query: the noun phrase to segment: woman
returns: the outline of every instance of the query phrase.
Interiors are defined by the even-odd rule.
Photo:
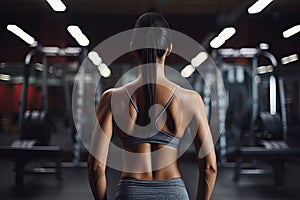
[[[97,151],[100,156],[90,155],[88,162],[89,178],[90,185],[95,199],[106,199],[106,185],[105,168],[109,142],[112,136],[113,127],[115,127],[122,142],[124,151],[123,158],[124,169],[122,173],[115,199],[178,199],[182,200],[189,199],[182,177],[177,164],[178,147],[186,128],[190,127],[196,134],[194,141],[197,152],[201,151],[206,156],[199,158],[199,178],[197,199],[210,199],[213,189],[217,172],[215,152],[203,102],[200,95],[194,91],[182,88],[165,78],[164,67],[165,59],[171,53],[172,45],[168,22],[160,15],[153,12],[142,14],[136,21],[135,28],[150,27],[155,27],[155,29],[146,29],[146,31],[134,31],[131,44],[132,53],[137,59],[139,66],[139,75],[136,80],[122,87],[107,90],[101,97],[97,110],[97,118],[105,138],[92,139],[93,144],[97,144]],[[127,106],[131,119],[123,115],[123,120],[127,125],[127,129],[118,125],[115,120],[124,114]],[[141,134],[135,130],[135,125],[147,126],[149,131],[145,131]],[[118,99],[120,103],[113,105],[118,112],[113,115],[111,102],[113,97]],[[138,46],[144,42],[152,48],[139,49]],[[163,109],[151,107],[155,104],[164,105]],[[130,100],[130,105],[122,103],[126,98]],[[131,152],[138,156],[130,156]],[[148,114],[150,108],[150,117]]]

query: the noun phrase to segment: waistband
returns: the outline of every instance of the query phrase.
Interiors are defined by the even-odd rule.
[[[121,178],[119,182],[119,185],[124,185],[122,184],[129,185],[141,186],[150,187],[159,187],[170,186],[174,186],[185,187],[185,184],[183,179],[181,178],[175,178],[163,180],[143,180],[131,178]]]

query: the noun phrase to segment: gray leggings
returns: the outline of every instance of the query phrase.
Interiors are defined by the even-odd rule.
[[[124,178],[119,180],[118,189],[114,200],[150,200],[154,199],[165,200],[189,200],[188,194],[183,180],[182,178],[177,178],[166,180],[140,180],[129,178]]]

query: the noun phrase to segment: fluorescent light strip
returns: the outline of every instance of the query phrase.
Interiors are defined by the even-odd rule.
[[[71,25],[67,27],[68,32],[69,32],[72,36],[79,44],[79,45],[83,46],[87,46],[89,45],[89,41],[87,37],[83,34],[79,27],[74,25]]]
[[[213,39],[210,43],[210,46],[213,48],[218,48],[223,45],[226,41],[227,40],[231,37],[236,33],[236,29],[233,27],[229,27],[225,28],[220,32],[218,36]]]
[[[77,42],[82,46],[88,46],[89,45],[89,41],[87,37],[83,34],[77,39]]]
[[[64,4],[61,0],[46,0],[50,6],[51,6],[54,11],[58,12],[62,12],[66,10],[66,6]]]
[[[5,81],[10,81],[11,80],[11,76],[9,75],[4,74],[0,74],[0,80]]]
[[[111,75],[111,71],[105,63],[101,63],[98,67],[98,71],[99,70],[101,75],[106,78],[110,76]]]
[[[255,48],[241,48],[240,50],[240,54],[241,54],[246,57],[250,56],[250,57],[254,56],[257,52],[257,49]]]
[[[255,14],[260,12],[268,6],[273,0],[258,0],[257,2],[252,5],[252,6],[248,8],[248,13],[251,14]]]
[[[282,58],[281,61],[282,64],[285,65],[289,63],[294,62],[298,60],[298,55],[296,54],[295,54],[285,57]]]
[[[72,37],[76,38],[80,36],[82,34],[83,34],[79,27],[75,25],[71,25],[67,27],[67,29],[72,36]]]
[[[264,50],[268,50],[270,47],[268,43],[260,43],[259,45],[260,49]]]
[[[88,58],[93,62],[93,64],[97,66],[101,64],[102,60],[98,54],[97,52],[93,51],[92,51],[88,54]]]
[[[300,33],[300,25],[296,25],[291,28],[283,32],[283,36],[284,38],[288,38],[298,33],[299,31]]]
[[[236,29],[232,27],[228,27],[224,29],[218,36],[220,39],[221,37],[221,39],[226,41],[227,40],[231,37],[236,33]]]
[[[213,48],[218,48],[224,44],[225,42],[225,40],[220,39],[222,38],[216,37],[210,42],[210,46]]]
[[[49,54],[55,54],[59,53],[60,49],[59,47],[43,47],[42,49],[44,53]]]
[[[226,48],[228,49],[220,49],[219,52],[221,55],[225,57],[234,55],[236,51],[237,50],[235,50],[231,48]]]
[[[270,92],[269,90],[270,94],[270,113],[271,115],[275,115],[276,113],[276,80],[274,76],[272,76],[274,75],[270,76]]]
[[[187,65],[181,72],[181,76],[185,78],[187,78],[191,76],[195,70],[195,67],[192,65]]]
[[[35,39],[24,31],[19,27],[18,26],[13,24],[9,24],[8,26],[7,24],[7,30],[8,30],[13,33],[19,37],[24,41],[30,45],[32,45],[36,43]]]
[[[205,52],[202,52],[198,53],[196,57],[195,57],[191,60],[191,64],[195,67],[197,67],[201,65],[208,57],[207,53]]]
[[[66,47],[64,50],[66,54],[79,54],[81,52],[81,48],[77,47]]]
[[[273,70],[273,66],[271,65],[267,65],[269,66],[261,66],[257,67],[257,70],[258,74],[262,74],[272,72]]]

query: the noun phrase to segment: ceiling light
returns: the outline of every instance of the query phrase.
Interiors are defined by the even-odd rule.
[[[106,78],[110,76],[111,75],[111,71],[105,63],[101,63],[98,67],[98,71],[99,70],[101,75]]]
[[[61,0],[46,0],[52,8],[54,11],[58,12],[62,12],[66,10],[66,6],[64,4]]]
[[[185,78],[186,78],[190,77],[195,70],[194,66],[191,65],[187,65],[181,72],[181,76]]]
[[[257,70],[258,74],[262,74],[272,72],[273,70],[273,66],[271,65],[267,65],[269,66],[261,66],[257,67]]]
[[[295,25],[297,26],[294,26],[291,28],[283,32],[283,36],[284,38],[288,38],[297,33],[300,32],[300,25]]]
[[[16,25],[11,24],[7,25],[7,30],[8,30],[13,33],[19,37],[23,40],[30,45],[33,45],[37,43],[33,37],[28,34],[19,27]]]
[[[9,75],[4,74],[0,74],[0,80],[5,81],[10,81],[11,80],[11,76]]]
[[[55,54],[59,53],[60,49],[59,47],[43,47],[42,49],[43,53],[48,54]]]
[[[285,65],[287,64],[298,60],[298,55],[296,54],[295,54],[285,57],[282,58],[281,61],[282,64]]]
[[[210,46],[213,48],[218,48],[224,44],[225,42],[225,40],[220,39],[222,38],[216,37],[210,42]]]
[[[240,54],[246,57],[252,57],[257,53],[257,49],[255,48],[241,48],[240,50]]]
[[[97,66],[101,64],[102,60],[98,54],[98,53],[94,51],[90,51],[92,52],[89,52],[88,57],[93,63],[93,64]]]
[[[78,38],[77,42],[82,46],[88,46],[89,45],[89,41],[87,37],[83,34]]]
[[[226,41],[227,40],[231,37],[236,33],[236,29],[232,27],[228,27],[224,29],[218,36],[220,39],[221,37],[221,39]]]
[[[258,0],[257,2],[252,5],[252,6],[248,8],[248,13],[251,14],[255,14],[260,12],[270,4],[273,0]]]
[[[233,27],[229,27],[225,28],[220,32],[218,36],[213,39],[210,43],[210,46],[213,48],[218,48],[224,44],[226,40],[227,40],[231,37],[236,33],[236,29]]]
[[[270,76],[270,89],[269,93],[270,97],[270,113],[271,115],[275,115],[276,113],[276,80],[274,76]]]
[[[260,49],[264,50],[268,50],[270,48],[269,45],[270,44],[264,43],[260,43],[259,45]]]
[[[196,57],[191,60],[191,64],[195,67],[197,67],[201,65],[208,57],[207,53],[205,52],[201,52],[199,53],[198,53]]]
[[[235,54],[236,50],[235,50],[231,48],[226,48],[228,49],[220,49],[219,52],[223,57],[226,57],[231,56]]]
[[[69,32],[72,36],[79,44],[79,45],[83,46],[87,46],[89,45],[89,41],[87,37],[83,34],[79,27],[74,25],[71,25],[67,27],[68,32]]]
[[[72,37],[76,38],[80,36],[82,33],[82,32],[78,26],[75,25],[71,25],[67,27],[67,29],[72,36]]]
[[[66,54],[79,54],[80,53],[82,49],[78,47],[66,47],[64,50]]]

